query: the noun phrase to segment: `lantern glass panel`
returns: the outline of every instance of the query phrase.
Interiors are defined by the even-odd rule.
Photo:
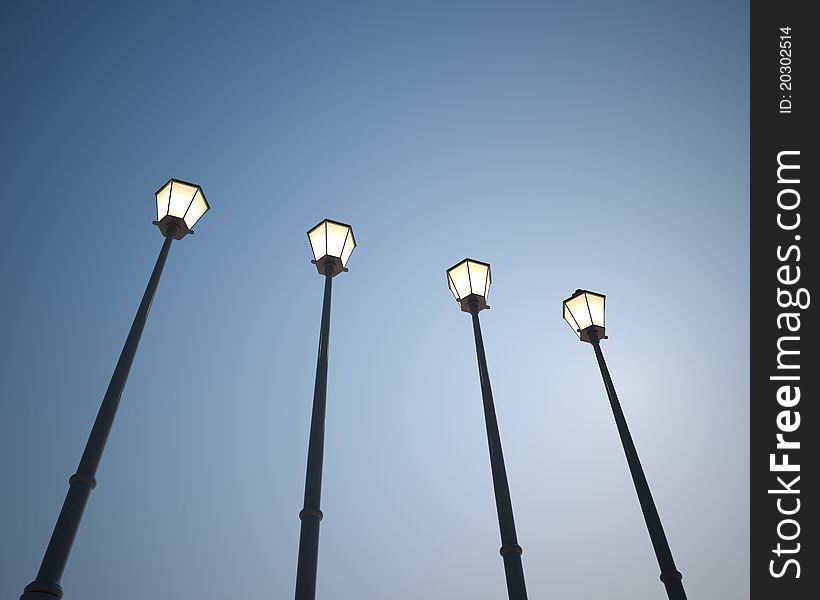
[[[349,230],[342,254],[341,259],[343,266],[346,266],[352,252],[356,246],[355,239],[352,230]]]
[[[166,185],[161,188],[156,194],[157,208],[157,221],[159,221],[168,214],[170,191],[172,183],[170,180]]]
[[[470,275],[471,293],[487,298],[490,282],[489,266],[471,261],[468,261]]]
[[[177,181],[172,181],[170,191],[170,200],[168,214],[183,219],[194,197],[198,193],[199,188],[195,186]]]
[[[188,228],[192,229],[194,225],[209,208],[202,192],[201,189],[198,188],[192,202],[188,208],[184,218],[185,223]]]
[[[581,330],[585,329],[593,324],[586,299],[585,294],[580,294],[566,301],[565,306],[565,310],[569,310],[577,325],[577,329]]]
[[[580,337],[580,333],[579,328],[572,314],[568,308],[566,301],[563,306],[563,316],[566,321],[575,333]]]
[[[587,292],[585,295],[588,303],[592,324],[600,327],[604,327],[605,309],[605,297],[601,295],[590,292]]]
[[[467,261],[463,261],[448,271],[450,288],[456,299],[460,300],[471,293],[470,279]]]
[[[314,257],[314,260],[318,260],[327,254],[326,247],[325,223],[322,223],[317,226],[308,233],[309,238]]]
[[[326,234],[326,254],[337,258],[341,258],[348,233],[349,227],[335,223],[329,222],[325,222]]]

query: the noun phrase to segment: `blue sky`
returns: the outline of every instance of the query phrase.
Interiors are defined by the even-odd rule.
[[[359,246],[334,285],[318,598],[501,598],[505,589],[471,326],[448,292],[444,270],[466,256],[492,263],[494,283],[482,321],[529,597],[657,599],[664,591],[591,348],[578,342],[561,318],[560,302],[580,286],[607,294],[608,340],[602,345],[689,596],[741,600],[748,591],[748,6],[741,2],[424,2],[70,3],[13,1],[0,7],[0,63],[2,67],[0,162],[4,187],[2,385],[0,408],[0,595],[13,598],[34,575],[162,240],[153,220],[153,192],[171,176],[202,184],[213,209],[197,226],[197,234],[174,244],[65,576],[66,598],[162,598],[289,597],[293,591],[322,288],[304,232],[325,217],[352,223]]]

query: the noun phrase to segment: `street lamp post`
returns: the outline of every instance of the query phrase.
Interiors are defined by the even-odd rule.
[[[608,396],[642,511],[661,572],[660,579],[664,583],[669,600],[686,600],[686,596],[682,583],[682,575],[677,569],[665,534],[622,409],[600,347],[600,341],[608,338],[605,334],[605,296],[584,290],[576,290],[575,294],[563,302],[563,316],[580,340],[592,344]]]
[[[95,477],[135,355],[172,241],[193,232],[192,227],[210,207],[199,185],[172,179],[156,192],[157,212],[157,225],[165,239],[105,394],[76,472],[69,479],[70,486],[35,581],[26,586],[20,600],[53,600],[64,595],[60,582],[90,494],[96,485]]]
[[[448,284],[462,310],[471,314],[474,333],[488,442],[494,491],[502,545],[499,551],[503,558],[509,600],[526,600],[527,596],[521,557],[522,549],[517,540],[511,499],[494,405],[478,313],[485,308],[491,308],[486,304],[491,282],[491,273],[489,264],[470,259],[466,259],[447,270]]]
[[[309,441],[303,509],[299,513],[301,524],[295,593],[296,600],[311,600],[315,599],[320,522],[324,516],[320,508],[326,405],[332,278],[347,270],[346,265],[356,244],[352,229],[349,225],[325,219],[307,233],[318,272],[325,277],[323,304]]]

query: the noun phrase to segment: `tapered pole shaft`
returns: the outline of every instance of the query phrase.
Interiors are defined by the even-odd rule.
[[[471,312],[475,340],[490,458],[495,499],[502,544],[500,551],[503,558],[509,600],[526,600],[527,596],[521,557],[522,549],[517,540],[511,499],[496,416],[479,319],[477,309]]]
[[[323,515],[320,509],[326,406],[328,361],[332,283],[332,275],[328,272],[325,276],[324,294],[311,421],[303,509],[299,514],[301,525],[295,594],[296,600],[311,600],[315,599],[320,523]]]
[[[593,339],[592,343],[612,409],[639,501],[661,572],[660,579],[664,583],[669,600],[686,600],[686,596],[682,583],[682,575],[677,569],[655,504],[622,410],[598,340]]]
[[[164,242],[105,394],[76,472],[69,480],[70,486],[46,551],[36,579],[26,587],[20,600],[51,600],[62,597],[63,593],[60,582],[90,494],[96,485],[95,477],[120,401],[168,254],[174,234],[170,231]]]

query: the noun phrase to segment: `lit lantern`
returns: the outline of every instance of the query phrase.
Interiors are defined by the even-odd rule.
[[[334,276],[347,270],[346,265],[352,252],[356,246],[355,238],[351,226],[346,224],[326,219],[307,232],[314,258],[312,262],[315,264],[320,274],[327,274]]]
[[[563,316],[566,321],[582,341],[592,343],[606,338],[605,331],[605,296],[597,293],[579,289],[569,298],[563,302]]]
[[[210,208],[208,203],[200,186],[190,183],[175,179],[171,179],[156,192],[157,214],[156,224],[164,236],[172,235],[177,241],[189,233],[193,234],[193,226]]]
[[[487,301],[491,280],[490,264],[470,259],[465,259],[447,270],[448,286],[464,312],[477,312],[485,308],[491,308],[487,305]]]

